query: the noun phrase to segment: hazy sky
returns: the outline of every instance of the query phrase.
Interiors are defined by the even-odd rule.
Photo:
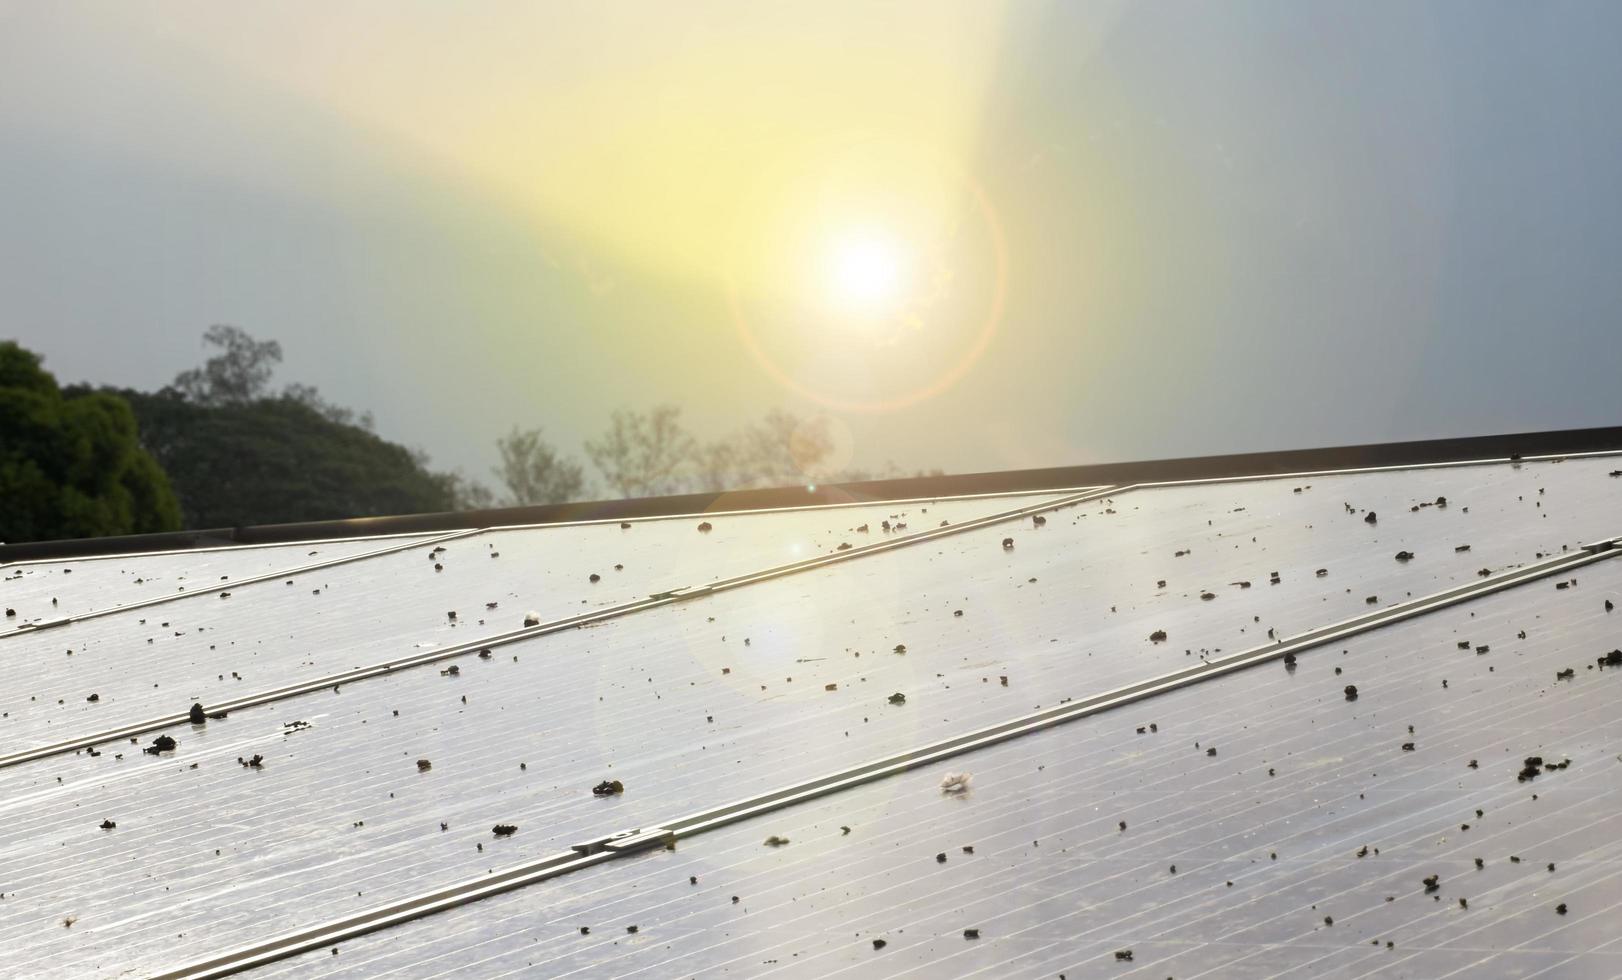
[[[331,400],[374,412],[384,436],[429,450],[436,464],[484,475],[494,438],[512,424],[541,425],[569,452],[616,407],[678,402],[701,434],[718,434],[775,406],[829,414],[851,437],[857,463],[976,470],[1622,423],[1622,58],[1622,3],[1492,2],[1057,3],[383,2],[92,4],[0,1],[0,333],[43,353],[59,378],[155,388],[203,357],[197,339],[210,323],[232,323],[285,345],[283,380],[316,384]]]

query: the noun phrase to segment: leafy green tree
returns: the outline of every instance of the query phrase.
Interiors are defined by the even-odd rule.
[[[106,392],[64,393],[36,355],[9,341],[0,343],[0,503],[0,540],[13,542],[174,530],[180,526],[180,511],[164,471],[138,442],[136,421],[126,400]]]
[[[211,405],[192,402],[172,389],[154,394],[124,391],[139,420],[142,439],[173,480],[187,526],[197,528],[267,524],[452,510],[458,502],[454,478],[429,472],[412,451],[357,426],[334,421],[307,402],[294,397],[261,398],[243,403]]]
[[[156,393],[120,392],[134,410],[143,443],[170,476],[187,527],[200,528],[280,523],[442,511],[475,505],[490,498],[487,490],[457,474],[430,472],[424,455],[375,435],[370,416],[327,402],[313,386],[292,383],[276,393],[271,385],[283,351],[276,340],[260,341],[238,327],[217,324],[204,333],[204,345],[215,350],[202,366],[180,372],[172,384]]]

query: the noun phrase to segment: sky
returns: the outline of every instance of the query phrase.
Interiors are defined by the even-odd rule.
[[[381,435],[428,451],[436,466],[486,477],[501,432],[537,425],[570,454],[617,409],[676,403],[701,436],[719,436],[777,407],[830,420],[857,465],[966,472],[1622,423],[1617,313],[1622,294],[1622,58],[1622,5],[1604,2],[830,2],[528,2],[0,3],[0,334],[42,354],[59,379],[155,389],[203,358],[202,331],[225,322],[284,345],[280,381],[315,384],[330,401],[374,412]]]

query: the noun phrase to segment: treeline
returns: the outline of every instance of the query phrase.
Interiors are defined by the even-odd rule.
[[[212,326],[203,337],[212,355],[157,392],[58,385],[35,355],[10,342],[0,343],[0,542],[401,514],[795,484],[814,472],[822,483],[903,475],[892,465],[878,472],[827,469],[836,445],[825,423],[778,411],[719,439],[702,440],[686,428],[674,406],[614,413],[605,431],[582,445],[586,465],[549,444],[541,427],[516,427],[496,441],[499,460],[490,484],[458,472],[435,471],[425,453],[385,440],[374,432],[372,416],[333,403],[309,385],[273,386],[282,351],[277,341],[260,341],[235,326]]]

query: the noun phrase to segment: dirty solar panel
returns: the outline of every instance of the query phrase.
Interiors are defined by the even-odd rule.
[[[378,538],[344,539],[261,547],[257,546],[0,565],[0,603],[17,614],[5,620],[4,629],[190,591],[209,591],[229,587],[231,581],[396,546],[436,535],[409,535]]]
[[[1604,520],[1573,517],[1611,487],[1570,463],[1325,477],[1299,495],[1288,481],[1242,483],[1192,488],[1148,490],[1049,514],[1047,524],[994,527],[632,616],[600,626],[497,648],[489,662],[466,655],[452,677],[431,666],[233,715],[226,721],[174,732],[182,744],[175,756],[152,760],[128,746],[0,771],[0,799],[17,799],[0,845],[29,858],[22,889],[38,922],[71,904],[86,927],[70,936],[19,927],[0,942],[31,943],[26,962],[161,965],[231,945],[241,927],[292,929],[559,850],[581,840],[709,806],[1189,664],[1188,636],[1231,650],[1266,640],[1255,613],[1302,630],[1363,609],[1363,586],[1422,594],[1474,576],[1472,553],[1452,557],[1457,528],[1435,507],[1371,527],[1341,506],[1347,494],[1387,507],[1411,497],[1418,476],[1429,501],[1441,490],[1505,528],[1512,546],[1482,545],[1499,563],[1530,561],[1538,549],[1601,536]],[[1262,584],[1271,568],[1311,570],[1325,552],[1341,556],[1335,568],[1366,568],[1359,588],[1286,570],[1278,587]],[[128,895],[154,874],[166,881],[164,920],[131,916]],[[1196,587],[1156,588],[1168,566],[1200,581],[1261,580],[1205,602]],[[1562,525],[1518,499],[1541,484],[1560,496]],[[104,853],[66,857],[49,830],[84,823],[74,835]],[[588,786],[607,776],[626,782],[625,797],[595,799]],[[87,810],[119,821],[116,843],[82,820]],[[487,829],[498,820],[520,824],[520,834],[495,842]],[[244,772],[235,758],[263,754],[266,768]],[[1417,553],[1409,563],[1391,558],[1399,545]],[[1169,630],[1171,642],[1151,643],[1154,628]],[[909,696],[903,707],[885,703],[898,690]],[[284,721],[314,725],[283,735]]]
[[[1621,669],[1596,666],[1622,630],[1601,602],[1622,593],[1622,562],[1586,568],[1576,589],[1538,582],[1301,655],[1294,670],[1271,663],[682,841],[674,851],[656,849],[250,972],[252,978],[367,976],[889,976],[1492,976],[1609,977],[1622,973],[1616,914],[1622,907]],[[973,773],[967,792],[945,793],[940,786],[947,771]],[[1530,780],[1519,776],[1530,755],[1544,760]]]
[[[519,629],[530,611],[546,621],[829,552],[844,544],[870,543],[1017,507],[1052,496],[1043,494],[652,521],[498,530],[251,585],[222,588],[180,601],[0,640],[0,653],[27,672],[28,682],[0,687],[0,735],[18,750],[183,712],[195,701],[210,705],[262,691]],[[172,555],[173,576],[188,575],[201,556]],[[886,533],[881,524],[899,515],[906,528]],[[712,527],[706,534],[696,530],[702,519]]]

